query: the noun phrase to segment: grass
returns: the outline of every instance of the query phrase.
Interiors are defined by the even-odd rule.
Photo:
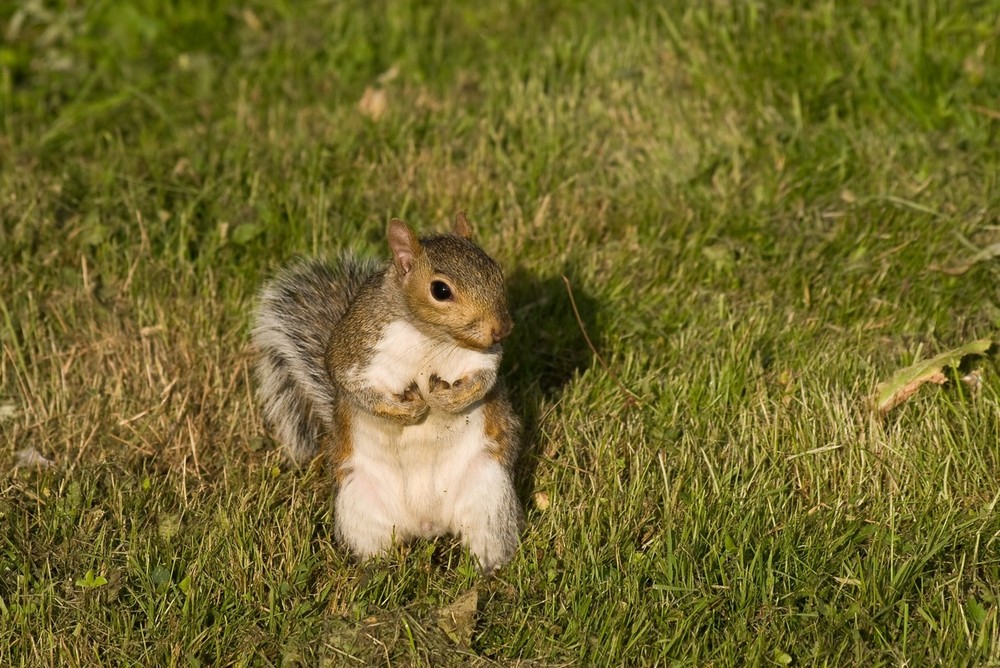
[[[926,389],[882,420],[866,404],[876,384],[900,367],[981,337],[1000,338],[1000,263],[985,259],[961,275],[944,272],[1000,238],[1000,6],[995,2],[642,2],[335,3],[61,2],[9,2],[0,9],[0,497],[0,665],[1000,665],[1000,382],[995,351],[974,363],[984,372],[978,393],[957,382]],[[391,215],[434,230],[464,207],[477,227],[479,239],[507,268],[516,327],[504,373],[528,427],[520,478],[529,521],[518,556],[495,580],[481,581],[454,542],[417,543],[373,564],[356,565],[333,542],[330,483],[320,467],[288,471],[263,431],[252,394],[248,323],[256,286],[292,256],[347,249],[384,254],[384,225]],[[386,113],[374,122],[356,106],[368,86],[386,90]],[[470,589],[479,602],[454,633],[441,621]],[[596,361],[576,322],[561,275],[568,276],[584,323],[608,369]],[[56,463],[49,469],[14,469],[16,451],[29,447]]]

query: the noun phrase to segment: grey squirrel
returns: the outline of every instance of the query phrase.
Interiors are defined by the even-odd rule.
[[[449,534],[457,535],[476,558],[481,571],[490,574],[513,558],[524,520],[513,482],[513,470],[519,447],[521,427],[497,375],[502,341],[512,330],[500,266],[472,241],[472,229],[464,213],[457,214],[451,233],[420,238],[403,222],[394,218],[387,229],[392,261],[383,264],[344,253],[335,264],[311,259],[290,267],[262,287],[252,335],[259,356],[257,364],[258,392],[265,420],[291,461],[302,465],[322,450],[328,457],[336,483],[335,530],[338,539],[361,559],[381,553],[395,541]]]

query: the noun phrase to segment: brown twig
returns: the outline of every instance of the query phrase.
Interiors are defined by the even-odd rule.
[[[564,275],[562,275],[574,314],[581,332],[585,339],[588,346],[606,372],[626,396],[626,402],[630,405],[641,406],[641,402],[637,396],[625,387],[618,377],[610,368],[593,344],[588,334],[579,312],[569,279]]]

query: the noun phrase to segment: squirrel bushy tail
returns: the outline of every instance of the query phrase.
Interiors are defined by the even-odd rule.
[[[260,294],[251,338],[258,351],[257,367],[258,393],[265,421],[285,450],[286,457],[296,464],[306,463],[315,455],[320,434],[330,423],[335,389],[324,362],[324,357],[331,331],[344,314],[361,285],[380,268],[376,260],[362,260],[344,253],[335,264],[315,259],[303,261],[285,270],[264,285]]]

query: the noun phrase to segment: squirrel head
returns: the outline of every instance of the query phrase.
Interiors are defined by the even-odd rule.
[[[513,324],[507,305],[502,271],[499,265],[471,240],[473,230],[463,211],[456,216],[452,233],[420,238],[401,220],[393,219],[388,227],[388,242],[392,251],[395,279],[400,285],[405,303],[417,320],[449,336],[462,347],[485,351],[503,340],[512,330]]]

